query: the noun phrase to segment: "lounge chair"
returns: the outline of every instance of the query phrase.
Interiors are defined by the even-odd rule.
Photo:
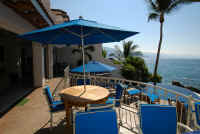
[[[177,123],[176,108],[175,106],[164,105],[152,104],[141,104],[140,107],[139,116],[140,114],[140,123],[139,132],[143,134],[176,134],[177,132],[177,125],[181,126],[190,131],[192,131],[192,129],[185,125],[180,123]]]
[[[118,130],[117,117],[116,111],[114,109],[110,109],[110,110],[101,111],[89,112],[74,112],[74,134],[118,134]]]
[[[63,101],[59,100],[58,102],[58,100],[56,101],[54,100],[51,92],[49,86],[46,86],[44,89],[44,90],[48,104],[49,108],[50,116],[50,120],[47,122],[50,122],[51,128],[52,130],[53,122],[53,113],[64,111],[65,108],[64,105]]]

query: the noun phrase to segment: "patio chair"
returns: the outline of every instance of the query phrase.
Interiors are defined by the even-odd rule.
[[[84,79],[77,79],[77,85],[84,85]],[[86,79],[86,85],[90,85],[90,79]]]
[[[114,109],[110,109],[110,110],[101,111],[89,112],[74,112],[74,134],[118,134],[118,130],[117,117],[116,111]]]
[[[141,104],[139,113],[140,121],[139,133],[146,134],[176,134],[177,132],[177,125],[181,126],[190,131],[192,131],[192,129],[185,125],[180,123],[177,123],[176,108],[175,106],[164,105],[154,104]]]
[[[112,104],[89,104],[88,103],[87,108],[88,113],[90,110],[90,112],[95,111],[101,111],[110,110],[115,108],[115,102]]]
[[[195,124],[200,130],[200,102],[196,102],[194,105],[195,107],[195,111],[194,109],[195,115],[195,119],[196,117],[195,122],[196,120]]]
[[[124,94],[124,89],[126,88],[123,84],[119,83],[121,84],[117,84],[116,87],[116,93],[114,97],[109,97],[107,101],[106,100],[106,104],[115,104],[115,107],[119,107],[120,106],[120,102],[123,94]]]
[[[147,93],[147,95],[149,98],[149,102],[147,103],[151,104],[155,104],[156,102],[160,102],[160,100],[159,96],[153,93]]]
[[[140,96],[141,94],[141,90],[134,88],[133,89],[129,89],[125,92],[130,96],[131,96],[131,102],[135,96]]]
[[[63,101],[59,100],[54,101],[56,100],[54,100],[51,92],[49,86],[46,86],[44,89],[44,90],[48,104],[49,108],[50,116],[50,118],[48,122],[50,122],[51,129],[52,129],[53,123],[53,115],[54,113],[64,111],[65,109]]]

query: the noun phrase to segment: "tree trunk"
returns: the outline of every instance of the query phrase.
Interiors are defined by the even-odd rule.
[[[157,70],[159,61],[160,53],[161,46],[162,42],[163,34],[163,27],[164,17],[165,16],[161,15],[160,22],[160,38],[158,47],[156,61],[154,71],[153,77],[154,79],[157,75]],[[156,85],[156,83],[154,80],[153,84]]]

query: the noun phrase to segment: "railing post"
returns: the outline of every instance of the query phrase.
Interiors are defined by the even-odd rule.
[[[187,123],[186,121],[187,126],[190,126],[190,124],[192,113],[192,107],[193,103],[192,96],[189,96],[188,99],[188,110],[187,119]]]

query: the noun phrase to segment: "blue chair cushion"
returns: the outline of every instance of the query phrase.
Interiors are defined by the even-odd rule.
[[[154,94],[148,93],[147,95],[151,100],[153,102],[158,99],[159,99],[159,96]]]
[[[117,116],[115,110],[111,109],[113,110],[100,111],[92,112],[80,112],[76,113],[75,118],[75,134],[118,134]]]
[[[59,100],[57,101],[53,101],[52,105],[53,104],[54,105],[58,105],[63,104],[63,101]]]
[[[55,112],[64,110],[65,108],[65,107],[62,101],[54,101],[51,106],[51,112]]]
[[[135,95],[141,93],[141,91],[137,89],[131,89],[127,91],[129,95]]]
[[[195,105],[195,112],[198,125],[200,125],[200,102],[196,102]]]
[[[121,84],[117,84],[116,87],[116,99],[121,99],[122,94],[124,89],[125,89],[124,85],[120,83]]]
[[[155,104],[157,105],[149,104],[141,104],[140,111],[140,122],[141,128],[143,132],[143,134],[176,134],[177,123],[176,112],[176,107],[174,106],[167,106],[161,105]]]
[[[115,100],[115,98],[113,97],[109,97],[107,101],[106,100],[106,104],[113,104]]]
[[[48,98],[49,103],[52,104],[53,102],[53,97],[50,90],[49,86],[46,86],[45,88],[45,92]]]

